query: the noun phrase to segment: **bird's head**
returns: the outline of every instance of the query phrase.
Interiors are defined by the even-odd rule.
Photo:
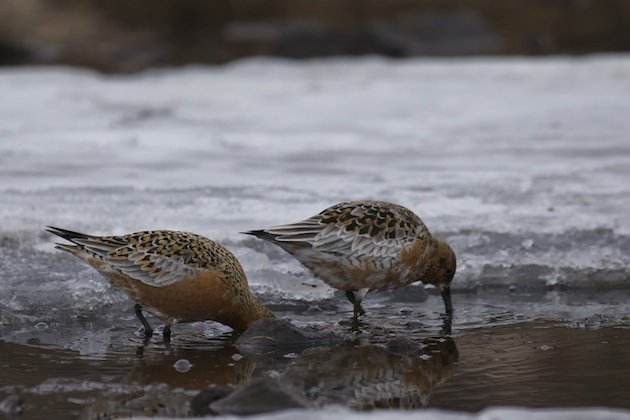
[[[451,247],[444,241],[436,239],[433,257],[433,262],[430,273],[427,277],[426,282],[434,285],[440,290],[445,306],[446,313],[450,315],[453,311],[451,299],[450,288],[456,269],[457,262],[455,254]]]

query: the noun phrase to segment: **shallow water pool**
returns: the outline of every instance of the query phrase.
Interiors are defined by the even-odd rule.
[[[496,292],[485,295],[454,295],[458,310],[450,326],[439,314],[440,299],[429,296],[424,302],[394,302],[391,296],[377,294],[366,301],[368,313],[357,330],[348,322],[350,307],[340,296],[319,309],[295,303],[292,309],[276,307],[277,315],[292,319],[295,324],[337,333],[345,342],[333,348],[313,348],[300,353],[247,354],[235,347],[235,335],[211,322],[176,326],[171,344],[162,343],[158,333],[145,345],[136,319],[123,313],[116,326],[105,326],[99,319],[77,318],[66,322],[2,327],[0,394],[7,412],[21,400],[24,419],[54,415],[63,418],[98,418],[104,415],[164,415],[182,417],[200,414],[191,402],[196,394],[209,387],[236,388],[260,377],[277,377],[319,408],[329,404],[345,404],[354,409],[434,407],[468,412],[499,405],[534,407],[577,407],[600,406],[630,409],[630,387],[627,362],[630,333],[626,318],[607,316],[605,312],[619,304],[590,296],[573,296],[574,305],[566,302],[567,295],[518,295]],[[548,300],[554,301],[560,315],[572,307],[595,310],[588,317],[552,317],[555,308]],[[397,342],[403,337],[419,345],[411,349]],[[538,310],[531,302],[538,301]]]

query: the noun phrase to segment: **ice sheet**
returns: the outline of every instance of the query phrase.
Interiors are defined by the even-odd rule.
[[[623,410],[615,410],[599,408],[581,409],[530,409],[515,407],[498,407],[486,409],[476,414],[461,413],[443,410],[402,411],[390,410],[378,410],[366,413],[357,413],[348,409],[336,408],[315,411],[299,410],[294,410],[283,412],[251,416],[251,420],[287,420],[297,418],[308,420],[316,420],[320,419],[335,420],[372,419],[395,420],[411,419],[418,420],[539,420],[570,420],[574,419],[613,420],[625,420],[630,419],[630,412]],[[240,418],[236,416],[215,416],[206,418],[233,419]],[[135,420],[148,419],[147,417],[134,417]],[[158,419],[152,417],[156,420],[166,420],[166,418]]]
[[[117,234],[145,229],[166,228],[194,231],[224,243],[238,255],[256,291],[284,299],[328,299],[333,293],[284,252],[237,232],[306,218],[339,201],[366,198],[396,201],[416,211],[435,234],[450,241],[458,254],[459,269],[453,288],[461,291],[497,287],[523,289],[624,287],[628,282],[630,257],[630,57],[621,55],[582,58],[394,60],[376,58],[293,61],[251,59],[223,66],[167,69],[129,76],[109,76],[68,68],[7,68],[0,70],[0,259],[2,268],[0,306],[8,318],[15,311],[73,305],[90,308],[125,300],[89,269],[53,250],[53,238],[42,230],[48,224],[96,234]]]

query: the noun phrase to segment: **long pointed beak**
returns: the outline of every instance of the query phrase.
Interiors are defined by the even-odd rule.
[[[441,295],[443,299],[445,306],[446,313],[450,315],[451,314],[453,313],[453,309],[450,290],[450,287],[446,286],[441,291]]]

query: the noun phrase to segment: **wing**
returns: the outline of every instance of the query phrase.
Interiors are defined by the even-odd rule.
[[[272,227],[261,231],[248,232],[264,239],[270,240],[281,246],[288,243],[302,243],[307,244],[317,251],[350,256],[396,257],[403,246],[414,241],[418,236],[430,235],[426,227],[414,213],[403,207],[391,203],[372,201],[355,201],[335,205],[310,218],[296,223]]]
[[[152,244],[140,243],[136,243],[116,248],[108,253],[106,260],[107,264],[116,270],[130,277],[152,286],[161,287],[167,286],[176,282],[196,271],[199,267],[193,264],[187,263],[185,259],[175,254],[167,253],[158,249],[161,247]]]
[[[61,245],[60,248],[69,251],[82,258],[90,257],[103,261],[100,271],[116,271],[151,286],[162,287],[170,285],[191,274],[198,269],[218,264],[220,258],[211,248],[212,242],[206,239],[190,233],[170,231],[146,231],[123,236],[110,236],[100,237],[87,235],[56,228],[50,228],[47,230],[72,242],[77,246]]]

